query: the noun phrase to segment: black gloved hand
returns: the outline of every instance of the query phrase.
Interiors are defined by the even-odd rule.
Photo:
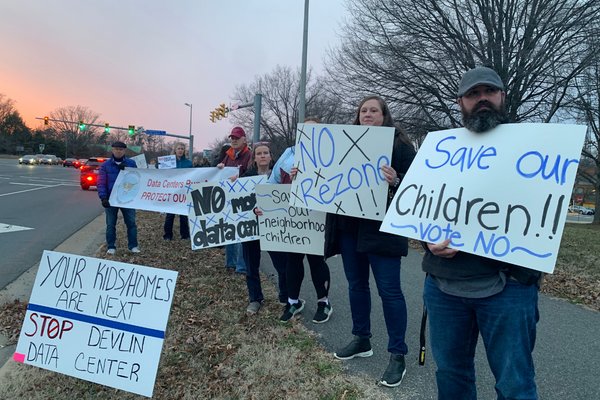
[[[105,208],[111,207],[110,206],[110,204],[108,199],[101,199],[102,206]]]
[[[124,162],[121,162],[118,166],[118,167],[120,170],[124,170],[125,169],[125,165]]]

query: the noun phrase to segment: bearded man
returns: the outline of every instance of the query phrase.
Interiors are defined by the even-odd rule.
[[[437,366],[436,377],[439,399],[476,399],[474,359],[478,336],[482,336],[489,364],[496,381],[495,388],[499,399],[538,399],[532,355],[536,337],[536,324],[539,318],[538,307],[538,292],[541,273],[504,262],[456,250],[448,247],[450,239],[437,244],[427,243],[421,268],[427,273],[424,289],[424,299],[429,318],[431,348]],[[460,82],[457,101],[461,109],[464,127],[470,131],[484,135],[506,121],[504,84],[496,71],[486,67],[477,67],[466,72]]]

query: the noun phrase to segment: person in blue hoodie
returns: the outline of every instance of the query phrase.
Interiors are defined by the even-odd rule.
[[[105,209],[106,221],[106,232],[107,254],[112,255],[116,254],[116,226],[118,215],[120,209],[127,229],[128,247],[132,253],[141,253],[138,247],[137,234],[137,228],[135,218],[135,209],[114,207],[110,205],[109,200],[111,192],[119,174],[126,167],[137,168],[135,161],[125,157],[126,144],[117,140],[112,145],[112,156],[101,165],[98,171],[98,182],[97,189],[102,205]]]
[[[176,168],[192,168],[193,166],[192,162],[185,157],[185,145],[182,143],[176,143],[175,146],[176,164]],[[163,240],[173,240],[173,228],[175,216],[176,215],[167,213],[164,224],[164,231]],[[190,238],[188,220],[187,215],[179,215],[180,229],[180,238],[185,240]]]

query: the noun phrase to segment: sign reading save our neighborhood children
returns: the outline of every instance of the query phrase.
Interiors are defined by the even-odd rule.
[[[324,255],[325,213],[289,205],[290,184],[268,184],[266,185],[257,185],[256,190],[257,205],[263,212],[259,219],[260,246],[262,250],[280,251],[307,254]]]
[[[216,182],[209,182],[201,184],[192,185],[190,211],[188,217],[192,248],[194,250],[259,239],[257,218],[253,211],[256,206],[256,197],[255,186],[267,180],[264,175],[239,178],[233,181],[226,179]]]
[[[553,272],[566,218],[567,209],[579,161],[586,130],[586,126],[551,124],[505,124],[485,133],[473,133],[463,128],[429,133],[396,193],[381,227],[383,231],[433,243],[451,239],[450,247],[463,251],[549,273]]]
[[[107,260],[49,251],[45,251],[41,260],[14,357],[14,361],[21,362],[86,380],[151,397],[153,389],[178,272]]]
[[[395,128],[389,127],[354,125],[299,124],[296,135],[295,157],[294,164],[299,169],[291,188],[290,205],[327,212],[376,220],[383,220],[386,210],[386,204],[389,187],[381,170],[382,165],[390,165]]]

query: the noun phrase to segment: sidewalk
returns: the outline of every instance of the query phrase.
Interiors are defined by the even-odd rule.
[[[105,221],[104,213],[102,213],[90,223],[82,228],[53,250],[60,252],[76,254],[87,256],[94,256],[99,248],[104,243]],[[0,291],[0,304],[4,304],[16,300],[27,302],[29,299],[38,268],[39,263],[34,265],[23,274],[16,280]],[[0,367],[0,385],[6,372],[13,363],[7,362],[12,357],[17,345],[10,345],[6,346],[6,338],[0,335]]]

